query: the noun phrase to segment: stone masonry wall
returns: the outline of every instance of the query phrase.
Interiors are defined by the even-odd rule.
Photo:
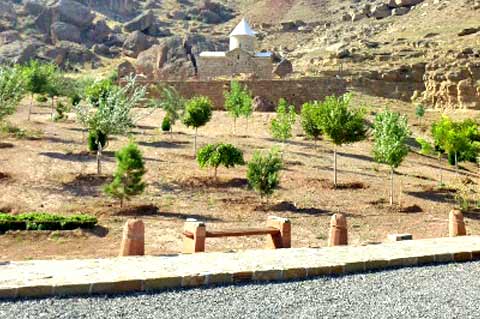
[[[260,96],[276,104],[280,98],[285,98],[289,103],[294,104],[299,111],[302,104],[309,101],[316,100],[321,100],[330,95],[341,95],[347,91],[347,83],[343,80],[332,77],[318,77],[314,78],[308,78],[288,80],[269,80],[239,81],[242,85],[246,85],[252,93],[253,96]],[[169,85],[173,87],[183,96],[187,98],[200,95],[209,97],[213,102],[215,109],[220,110],[224,108],[224,91],[228,90],[230,85],[230,81],[171,81],[149,82],[149,84]]]

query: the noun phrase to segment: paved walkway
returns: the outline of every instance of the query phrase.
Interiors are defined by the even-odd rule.
[[[213,284],[222,284],[251,281],[269,281],[299,279],[325,275],[351,273],[388,268],[450,262],[461,262],[480,259],[480,236],[471,236],[408,241],[356,247],[352,246],[312,249],[253,250],[233,253],[204,253],[192,255],[128,257],[88,260],[62,260],[10,262],[0,264],[0,298],[30,297],[106,293],[118,293],[136,291],[153,291],[167,288],[190,287]]]

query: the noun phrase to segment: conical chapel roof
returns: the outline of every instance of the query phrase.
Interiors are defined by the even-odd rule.
[[[234,36],[245,35],[251,36],[255,36],[256,32],[254,32],[244,17],[240,22],[234,29],[231,33],[230,36],[230,37]]]

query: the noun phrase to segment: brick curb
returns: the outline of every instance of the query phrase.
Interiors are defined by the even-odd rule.
[[[171,288],[196,287],[223,284],[295,280],[324,276],[349,274],[402,267],[419,266],[430,264],[476,261],[480,261],[480,237],[462,237],[466,240],[473,238],[477,240],[474,250],[462,249],[463,244],[447,253],[442,252],[433,254],[423,253],[420,248],[418,252],[411,252],[408,247],[410,254],[405,255],[405,250],[399,249],[397,257],[394,252],[390,251],[391,258],[371,258],[364,260],[360,259],[345,262],[327,261],[319,266],[294,267],[286,266],[278,269],[244,270],[239,267],[239,271],[231,272],[219,272],[165,276],[138,278],[128,278],[72,284],[62,283],[24,285],[13,287],[3,287],[0,280],[0,299],[5,299],[60,296],[89,295],[100,294],[115,294],[131,292],[152,292]],[[367,249],[369,246],[351,248],[356,250]],[[0,274],[2,269],[0,265]]]

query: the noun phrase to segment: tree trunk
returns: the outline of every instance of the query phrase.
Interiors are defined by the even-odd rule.
[[[194,156],[196,156],[197,150],[197,134],[198,128],[195,128],[194,143]]]
[[[34,96],[32,93],[29,107],[28,116],[28,121],[30,121],[31,117],[32,110],[33,106],[33,102]]]
[[[173,129],[171,125],[170,130],[170,139],[173,140]]]
[[[443,185],[443,171],[441,157],[441,152],[439,155],[439,161],[440,177],[440,185]]]
[[[102,147],[101,143],[98,139],[97,141],[97,174],[100,175],[101,173],[101,165]]]
[[[459,153],[455,152],[455,174],[458,175],[458,154]]]
[[[334,159],[334,188],[338,187],[337,186],[337,155],[336,146],[334,145],[333,155]]]
[[[214,170],[214,179],[216,182],[218,178],[217,177],[217,173],[218,167],[215,167]]]
[[[51,120],[55,119],[54,118],[54,105],[55,107],[54,97],[51,97]]]
[[[393,194],[394,188],[394,169],[395,168],[391,167],[391,177],[390,194],[390,206],[393,206],[394,196],[394,192]]]
[[[124,201],[122,196],[120,199],[120,208],[123,208],[123,203]]]
[[[236,117],[234,117],[233,120],[233,135],[236,136]]]

